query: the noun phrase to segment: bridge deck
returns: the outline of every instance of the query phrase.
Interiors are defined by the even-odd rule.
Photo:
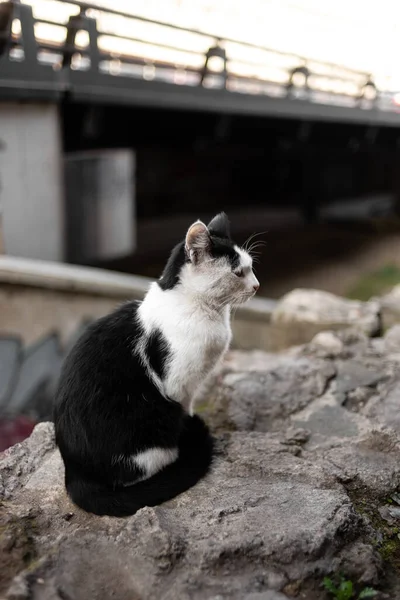
[[[378,93],[371,100],[364,94],[367,87],[374,92],[374,85],[368,74],[354,71],[335,65],[320,63],[234,40],[219,40],[197,31],[183,30],[189,34],[204,38],[203,51],[179,44],[179,40],[173,43],[158,43],[161,58],[165,49],[175,53],[174,59],[164,60],[144,55],[111,52],[103,44],[111,37],[122,44],[126,42],[137,43],[138,39],[121,37],[114,33],[101,30],[101,22],[92,17],[107,13],[103,9],[96,11],[93,5],[76,0],[67,3],[77,9],[67,22],[57,23],[49,19],[35,18],[30,5],[11,2],[0,3],[0,100],[32,100],[59,101],[68,96],[69,101],[137,106],[271,117],[312,121],[355,123],[370,126],[400,127],[400,109],[390,94]],[[65,30],[65,40],[61,42],[53,39],[47,34],[39,36],[35,28],[38,24]],[[229,61],[224,44],[229,48],[246,49],[247,53],[240,72],[240,60]],[[210,52],[224,63],[222,71],[212,71],[205,66],[206,55]],[[272,70],[260,62],[259,52],[264,52],[265,61],[272,60]],[[280,76],[261,78],[266,67]],[[119,13],[123,19],[141,20],[136,16]],[[83,44],[78,40],[83,30],[88,40]],[[304,79],[302,85],[294,84],[296,74]],[[152,22],[159,27],[174,29],[172,25]],[[20,22],[19,29],[11,26],[16,20]],[[252,77],[243,73],[247,70],[256,74]],[[287,66],[276,67],[279,61]],[[116,11],[108,10],[110,14],[116,16]],[[175,26],[178,33],[183,29]]]

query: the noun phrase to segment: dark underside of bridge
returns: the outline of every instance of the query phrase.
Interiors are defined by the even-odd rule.
[[[394,191],[398,168],[400,131],[396,128],[346,123],[314,121],[260,116],[240,116],[210,112],[152,109],[138,107],[94,106],[64,102],[62,106],[65,151],[99,148],[133,148],[136,153],[136,190],[137,214],[139,219],[183,212],[195,215],[221,208],[227,210],[254,206],[276,208],[298,208],[307,220],[315,219],[322,204],[335,199],[361,196],[372,193]]]
[[[164,239],[176,241],[191,218],[205,217],[222,209],[232,216],[234,232],[242,238],[253,231],[268,230],[270,235],[300,228],[307,224],[318,222],[321,208],[336,199],[359,198],[378,193],[397,193],[399,186],[399,131],[396,127],[270,116],[259,116],[216,113],[209,111],[197,111],[155,108],[149,109],[138,106],[92,105],[65,101],[62,105],[64,146],[66,152],[97,148],[133,148],[136,154],[136,209],[138,220],[138,251],[134,257],[108,265],[120,269],[142,271],[143,257],[150,258],[152,254],[159,269],[158,259],[165,255]],[[172,235],[164,236],[165,227],[177,229]],[[146,273],[154,274],[150,268]]]

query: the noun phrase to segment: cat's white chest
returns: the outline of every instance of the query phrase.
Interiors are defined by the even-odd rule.
[[[161,383],[165,395],[180,403],[188,409],[197,390],[217,366],[227,349],[231,340],[230,315],[228,306],[224,309],[223,313],[207,312],[193,302],[187,301],[177,291],[162,292],[154,284],[139,311],[140,317],[148,335],[155,328],[160,330],[168,345],[168,356],[166,374]]]
[[[164,383],[166,392],[168,396],[180,402],[188,409],[197,390],[217,366],[228,348],[231,338],[231,331],[228,321],[199,320],[201,321],[188,323],[186,328],[181,322],[176,335],[171,345],[172,351],[166,379]]]

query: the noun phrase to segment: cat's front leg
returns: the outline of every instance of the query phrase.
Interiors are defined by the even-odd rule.
[[[180,402],[185,411],[191,416],[193,415],[193,400],[192,395],[187,392],[185,389],[182,395],[182,400],[181,398]]]

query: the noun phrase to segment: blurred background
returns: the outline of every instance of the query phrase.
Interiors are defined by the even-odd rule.
[[[183,0],[97,0],[91,3],[50,0],[1,2],[0,115],[0,162],[3,251],[10,255],[103,266],[126,272],[158,275],[169,250],[193,218],[205,218],[222,209],[229,213],[238,242],[257,231],[266,244],[259,270],[264,295],[274,298],[298,285],[317,287],[345,295],[364,296],[391,284],[400,277],[400,257],[398,235],[400,72],[397,65],[400,19],[400,5],[389,0],[378,3],[308,0],[255,0],[243,1]]]
[[[296,287],[312,287],[363,300],[385,292],[400,281],[400,71],[398,67],[400,4],[387,0],[379,3],[337,0],[178,0],[94,0],[90,2],[51,0],[0,1],[0,253],[6,256],[99,267],[135,275],[158,276],[172,245],[179,241],[192,219],[205,219],[224,209],[229,214],[235,239],[240,243],[256,232],[264,243],[257,271],[263,297],[276,299]]]

